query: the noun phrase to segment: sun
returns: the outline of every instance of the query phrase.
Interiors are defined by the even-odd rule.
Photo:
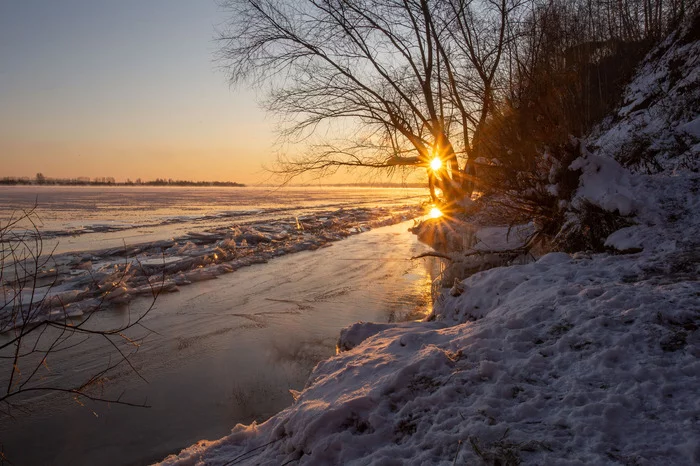
[[[430,162],[430,168],[434,171],[439,171],[442,166],[442,160],[438,157],[434,157]]]
[[[442,216],[443,214],[437,207],[433,207],[430,211],[429,213],[429,217],[435,219],[436,219]]]

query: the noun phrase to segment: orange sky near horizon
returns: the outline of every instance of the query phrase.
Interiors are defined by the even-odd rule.
[[[33,176],[38,172],[52,178],[99,177],[113,177],[120,181],[141,179],[169,178],[199,181],[234,181],[257,184],[269,177],[262,166],[273,164],[275,157],[275,127],[257,106],[251,93],[241,92],[234,94],[223,84],[220,102],[203,99],[199,112],[195,101],[187,112],[168,108],[161,116],[156,104],[140,112],[115,111],[107,101],[102,107],[106,113],[93,115],[88,112],[76,112],[69,116],[62,116],[60,108],[43,107],[44,118],[32,121],[32,115],[15,112],[11,120],[6,122],[0,114],[0,154],[4,154],[1,176]],[[237,107],[245,110],[237,113]]]
[[[162,178],[202,181],[234,181],[247,184],[274,183],[263,167],[273,165],[278,150],[274,115],[266,115],[257,103],[254,91],[244,86],[232,89],[214,57],[217,49],[215,28],[228,18],[213,0],[121,0],[117,2],[95,2],[91,0],[66,0],[59,2],[25,1],[0,3],[0,177],[34,177],[38,172],[49,178],[112,177],[119,181]],[[322,182],[389,181],[384,173],[342,172]],[[292,146],[283,148],[294,152],[303,148]],[[400,175],[390,181],[402,182]]]
[[[199,181],[233,181],[251,185],[280,182],[263,168],[274,164],[277,152],[276,116],[266,114],[257,103],[255,91],[243,85],[232,90],[216,59],[216,27],[226,22],[227,14],[219,9],[214,0],[121,0],[117,2],[95,2],[91,0],[66,0],[59,2],[25,0],[0,4],[0,177],[34,177],[38,172],[49,178],[113,177],[118,181],[165,178]],[[404,181],[400,174],[390,179],[382,172],[340,170],[337,175],[319,181],[333,183]],[[318,184],[317,174],[294,181]],[[426,175],[421,169],[409,181],[422,181]],[[285,151],[299,151],[302,147],[288,146]]]
[[[39,172],[54,178],[91,177],[113,177],[119,180],[164,178],[233,181],[255,183],[267,178],[261,166],[274,160],[274,125],[256,103],[254,93],[247,88],[231,89],[213,57],[216,50],[214,27],[227,19],[213,1],[185,0],[122,1],[113,3],[70,0],[51,3],[29,0],[0,3],[0,125],[0,176],[34,176]]]

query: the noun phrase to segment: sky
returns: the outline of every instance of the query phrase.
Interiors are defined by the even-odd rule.
[[[164,178],[233,181],[256,184],[269,178],[260,166],[274,161],[274,117],[267,115],[257,106],[255,92],[245,88],[231,88],[215,60],[215,28],[228,18],[213,0],[0,0],[0,176],[34,176],[38,171],[49,177],[112,176],[119,180]]]

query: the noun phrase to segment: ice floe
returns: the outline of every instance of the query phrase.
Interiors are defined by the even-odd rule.
[[[10,281],[5,283],[0,297],[4,305],[0,314],[0,330],[7,330],[22,324],[27,316],[32,322],[78,316],[116,304],[123,304],[138,296],[151,296],[161,292],[176,291],[180,286],[211,279],[250,265],[264,263],[275,257],[324,247],[335,241],[375,228],[393,224],[415,217],[421,213],[417,204],[399,206],[367,208],[344,208],[273,220],[231,224],[204,231],[193,231],[176,238],[93,251],[57,254],[37,274],[39,287],[35,290],[25,285],[18,296],[19,283]],[[19,308],[32,312],[13,312]]]

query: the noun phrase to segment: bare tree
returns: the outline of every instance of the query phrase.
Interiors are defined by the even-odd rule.
[[[121,291],[129,265],[119,267],[109,285],[95,283],[92,291],[70,290],[58,293],[59,275],[52,251],[45,251],[34,208],[14,215],[0,227],[0,337],[0,358],[4,363],[0,381],[3,385],[0,394],[0,404],[5,414],[11,414],[11,408],[31,394],[47,392],[65,393],[74,396],[76,400],[85,399],[137,406],[145,405],[103,395],[100,389],[107,377],[118,369],[125,367],[141,376],[130,360],[149,331],[143,324],[144,319],[153,306],[162,286],[155,277],[149,280],[152,302],[145,310],[133,315],[130,308],[125,322],[113,328],[106,328],[92,319],[96,311],[104,307]],[[89,339],[99,339],[114,350],[112,355],[102,362],[96,361],[96,370],[77,383],[66,385],[49,376],[53,362],[64,356],[66,350],[85,343]],[[89,294],[95,304],[87,315],[74,311],[70,300],[77,294]]]
[[[282,140],[300,145],[291,156],[281,156],[275,170],[289,178],[308,172],[331,173],[342,167],[364,167],[388,170],[426,168],[432,196],[437,202],[440,187],[447,205],[457,208],[465,197],[469,197],[476,181],[474,166],[478,157],[501,160],[509,154],[495,154],[483,146],[493,144],[494,131],[485,128],[513,111],[524,113],[523,121],[542,116],[523,107],[532,106],[533,97],[544,98],[553,123],[557,141],[568,133],[581,135],[612,100],[602,91],[615,85],[612,74],[592,75],[615,57],[637,57],[628,51],[644,50],[644,39],[655,39],[696,7],[697,0],[234,0],[220,0],[231,18],[220,35],[220,57],[233,85],[248,81],[264,90],[266,109],[280,116]],[[529,123],[519,130],[528,153],[539,153],[545,141],[529,137]],[[571,104],[570,94],[584,94],[592,99],[581,110]],[[565,107],[572,122],[556,123],[557,106]]]
[[[510,0],[453,0],[447,1],[405,0],[226,0],[222,4],[232,15],[227,29],[221,33],[221,57],[233,83],[246,81],[269,86],[266,108],[282,116],[283,135],[292,142],[305,142],[306,148],[299,155],[280,159],[279,170],[290,178],[310,171],[331,172],[341,167],[366,167],[391,170],[401,167],[428,168],[431,192],[437,198],[436,186],[441,189],[448,204],[457,205],[472,189],[466,165],[462,168],[460,161],[469,159],[479,139],[479,129],[485,122],[492,107],[506,35],[508,16],[517,6]]]

